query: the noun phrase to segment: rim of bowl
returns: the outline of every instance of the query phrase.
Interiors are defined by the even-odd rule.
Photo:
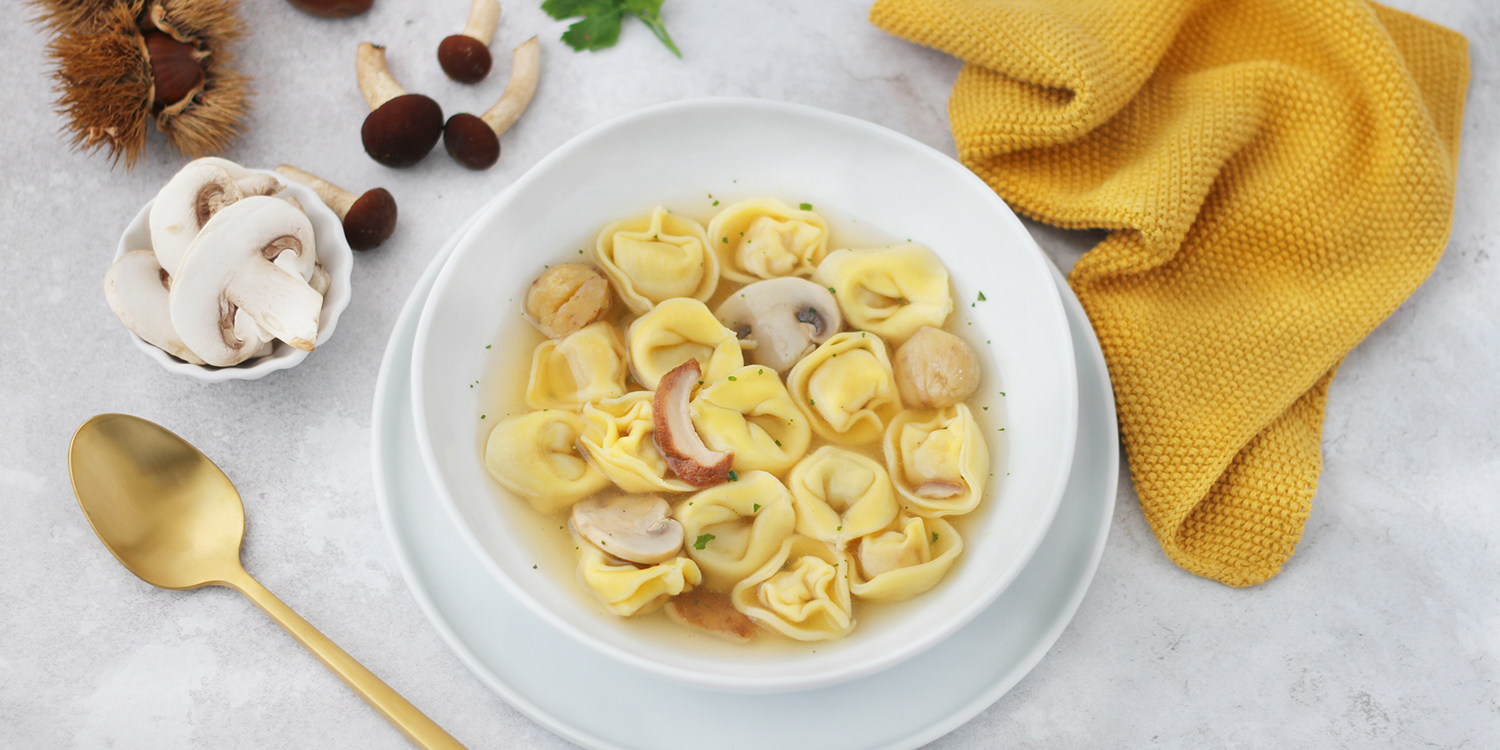
[[[332,335],[342,312],[347,308],[352,296],[351,282],[353,252],[342,232],[342,224],[335,213],[327,207],[312,189],[286,179],[272,170],[245,168],[250,173],[271,175],[293,194],[313,224],[317,259],[330,277],[330,284],[321,309],[315,346],[323,345]],[[259,379],[273,372],[293,367],[303,361],[310,353],[278,342],[274,352],[249,364],[220,367],[192,364],[172,356],[120,325],[138,349],[169,371],[209,382]],[[149,249],[149,214],[154,202],[154,197],[139,210],[122,231],[112,263],[131,250]],[[129,239],[144,232],[148,238],[144,247],[134,247]]]
[[[423,464],[432,480],[440,502],[454,522],[469,549],[512,596],[554,628],[593,651],[637,669],[695,687],[739,693],[786,692],[824,687],[873,674],[913,657],[952,634],[986,608],[1011,585],[1034,554],[1054,520],[1071,470],[1077,435],[1077,365],[1062,300],[1051,279],[1048,260],[1012,210],[987,184],[956,160],[907,135],[855,117],[799,104],[745,97],[703,97],[650,105],[596,124],[549,153],[475,213],[489,215],[498,212],[551,168],[614,130],[642,120],[700,109],[741,107],[822,121],[835,127],[854,128],[913,149],[977,190],[1025,240],[1027,256],[1036,263],[1045,281],[1050,320],[1062,326],[1057,338],[1066,351],[1064,394],[1068,411],[1062,426],[1061,458],[1054,475],[1049,478],[1046,504],[1036,528],[1029,535],[1012,565],[965,606],[956,609],[943,625],[914,640],[907,648],[834,671],[807,675],[752,677],[703,673],[653,660],[597,639],[534,598],[493,559],[468,522],[439,463],[427,426],[428,418],[423,394],[426,377],[421,367],[431,327],[433,303],[455,274],[456,260],[468,253],[470,236],[484,223],[476,220],[446,260],[423,307],[415,337],[411,377],[412,405],[417,441]]]

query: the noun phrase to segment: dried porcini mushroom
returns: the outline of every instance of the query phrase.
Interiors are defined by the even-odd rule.
[[[665,606],[665,610],[670,619],[678,623],[736,643],[748,643],[759,630],[754,621],[735,608],[729,596],[705,589],[696,589],[676,596],[669,600]]]
[[[623,495],[606,498],[591,497],[574,504],[570,517],[572,531],[608,554],[620,559],[644,565],[654,565],[675,558],[683,546],[684,534],[681,524],[671,517],[671,507],[665,500],[655,495]]]
[[[539,77],[540,61],[540,44],[535,36],[513,50],[511,76],[501,97],[494,106],[480,116],[464,113],[456,114],[449,119],[443,129],[444,145],[450,156],[462,166],[477,170],[487,169],[497,162],[500,151],[499,137],[513,125],[529,105],[535,93]]]
[[[373,0],[289,0],[290,4],[302,11],[313,15],[328,18],[344,18],[362,14],[368,11],[373,5]]]
[[[783,277],[751,283],[731,296],[716,310],[715,315],[727,328],[734,330],[747,345],[745,352],[749,361],[786,373],[799,360],[842,328],[843,322],[838,303],[825,287],[799,277]]]
[[[981,373],[978,358],[972,349],[958,336],[930,326],[923,326],[896,350],[893,359],[893,373],[903,403],[910,407],[938,409],[951,406],[965,400],[978,389]]]
[[[700,382],[701,368],[696,359],[690,359],[662,376],[653,399],[652,412],[655,444],[665,458],[670,469],[682,480],[696,487],[709,487],[728,481],[734,453],[711,450],[703,441],[692,421],[689,405],[693,391]]]
[[[358,195],[293,166],[284,164],[276,168],[276,172],[313,190],[326,205],[340,218],[346,239],[353,250],[367,250],[376,248],[393,234],[397,220],[397,206],[393,196],[384,188],[374,188]]]
[[[610,288],[607,280],[592,267],[584,264],[563,264],[549,269],[536,279],[528,290],[525,302],[525,310],[532,318],[535,326],[550,338],[561,338],[600,320],[611,306]]]
[[[437,54],[440,65],[446,74],[455,81],[472,84],[481,81],[491,69],[493,61],[489,48],[500,14],[500,6],[497,0],[474,0],[465,26],[459,34],[451,35],[441,41]]]
[[[106,149],[113,160],[132,167],[147,145],[146,121],[154,119],[172,147],[191,157],[222,151],[239,134],[249,94],[249,79],[234,68],[231,47],[245,31],[233,0],[193,0],[186,2],[131,0],[35,0],[41,11],[40,22],[56,34],[47,51],[56,66],[53,76],[59,95],[57,105],[68,121],[65,127],[76,147],[86,150]]]
[[[408,93],[396,81],[387,68],[384,47],[365,42],[359,45],[356,58],[356,70],[359,87],[371,111],[361,127],[362,142],[367,153],[380,164],[397,168],[411,166],[422,160],[442,136],[444,123],[441,108],[435,101],[425,95]]]

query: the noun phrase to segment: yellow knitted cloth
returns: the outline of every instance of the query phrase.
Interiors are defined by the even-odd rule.
[[[1300,538],[1321,469],[1320,438],[1328,384],[1340,359],[1399,305],[1430,273],[1450,233],[1462,107],[1468,83],[1467,44],[1462,36],[1409,15],[1360,0],[877,0],[869,18],[889,32],[964,59],[948,108],[960,159],[1021,213],[1060,227],[1112,229],[1108,238],[1078,261],[1069,279],[1096,329],[1113,381],[1125,446],[1145,517],[1170,559],[1195,573],[1235,586],[1261,583],[1277,573]]]

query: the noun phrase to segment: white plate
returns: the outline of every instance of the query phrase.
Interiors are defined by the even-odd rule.
[[[579,642],[622,663],[700,687],[751,692],[809,689],[869,675],[919,654],[977,616],[1019,573],[1047,531],[1067,482],[1076,433],[1076,369],[1063,302],[1050,280],[1050,265],[1018,219],[990,188],[958,162],[904,135],[858,119],[805,106],[755,99],[707,98],[646,107],[594,127],[550,153],[481,211],[436,278],[417,325],[411,376],[417,443],[437,493],[491,573],[537,615]],[[751,649],[662,624],[662,618],[619,618],[574,581],[577,560],[558,553],[566,532],[546,528],[528,503],[510,494],[485,468],[480,418],[495,387],[478,381],[525,382],[525,371],[505,370],[496,361],[527,363],[517,340],[530,329],[518,317],[527,288],[545,264],[586,258],[575,251],[593,246],[600,225],[663,206],[704,223],[720,210],[712,205],[768,195],[793,205],[807,201],[827,218],[833,242],[867,247],[911,238],[932,248],[948,271],[956,305],[948,323],[970,340],[987,384],[968,401],[987,428],[990,480],[981,506],[961,520],[964,553],[936,588],[905,602],[862,609],[854,632],[832,643],[764,642]]]
[[[716,748],[912,749],[950,732],[999,699],[1043,658],[1076,611],[1098,565],[1113,512],[1118,474],[1117,427],[1111,390],[1099,345],[1076,299],[1054,271],[1067,311],[1078,366],[1079,418],[1076,454],[1066,491],[1051,528],[1019,576],[992,605],[952,636],[915,658],[882,672],[834,687],[792,693],[745,695],[698,689],[631,669],[585,648],[547,626],[489,574],[438,501],[417,450],[409,388],[410,362],[417,320],[439,270],[467,226],[436,256],[404,307],[384,356],[373,411],[373,448],[377,502],[396,557],[417,601],[449,646],[475,674],[515,708],[562,737],[589,748],[660,750]]]

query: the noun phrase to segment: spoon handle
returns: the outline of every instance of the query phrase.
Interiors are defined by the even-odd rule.
[[[246,572],[241,569],[236,577],[226,579],[221,583],[244,594],[282,627],[414,744],[428,750],[464,750],[464,746],[389,686],[305,620]]]

